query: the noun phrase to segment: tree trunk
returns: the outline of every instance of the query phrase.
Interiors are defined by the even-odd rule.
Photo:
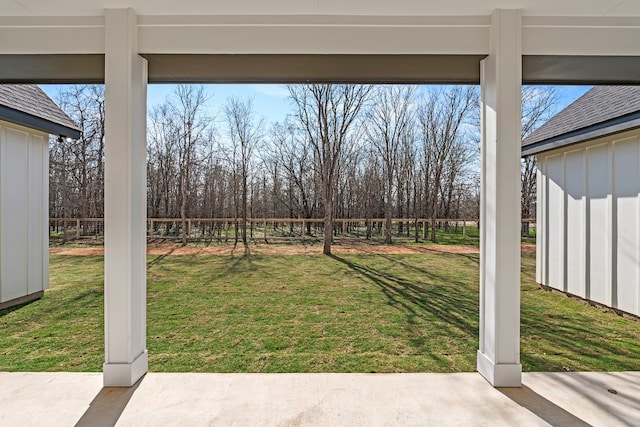
[[[242,183],[242,241],[244,246],[247,246],[247,186],[247,174],[246,170],[243,170]]]
[[[392,217],[393,213],[392,194],[392,189],[391,184],[392,183],[388,182],[387,195],[387,199],[385,217],[386,224],[385,227],[385,244],[391,244],[392,240]]]
[[[433,185],[432,201],[431,212],[431,220],[432,224],[431,235],[431,242],[435,243],[437,242],[436,231],[436,222],[438,214],[438,194],[439,192],[441,175],[439,170],[437,170],[434,178]]]
[[[187,232],[186,209],[186,204],[187,200],[186,195],[186,185],[182,186],[181,196],[182,200],[181,201],[181,206],[180,210],[182,227],[182,244],[185,245],[187,244],[187,236],[186,232]]]
[[[328,181],[324,183],[325,187],[324,214],[324,238],[323,255],[331,255],[331,250],[333,226],[333,194],[331,182]]]

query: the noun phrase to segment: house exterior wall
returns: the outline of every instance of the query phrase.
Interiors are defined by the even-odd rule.
[[[0,307],[5,307],[39,297],[48,286],[48,136],[44,133],[0,120]]]
[[[538,154],[537,262],[536,277],[538,282],[549,287],[636,315],[640,315],[640,130],[632,130],[581,144]]]

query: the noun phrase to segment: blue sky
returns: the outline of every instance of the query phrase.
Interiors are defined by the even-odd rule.
[[[213,114],[218,114],[217,120],[221,120],[220,111],[226,100],[230,96],[236,96],[242,98],[252,98],[256,112],[268,122],[283,121],[292,110],[292,105],[289,99],[287,90],[284,85],[270,84],[210,84],[205,86],[210,95],[209,106]],[[148,88],[148,109],[165,101],[167,97],[171,95],[174,90],[175,86],[170,84],[150,84]],[[586,92],[592,86],[559,86],[560,101],[556,108],[558,112]],[[52,99],[57,100],[61,85],[40,85]]]
[[[252,98],[254,107],[257,113],[262,116],[268,121],[283,121],[287,114],[291,112],[292,105],[288,98],[288,91],[284,85],[266,84],[210,84],[205,86],[210,96],[209,105],[213,112],[218,114],[218,120],[222,119],[219,113],[227,98],[231,96],[235,96],[243,99]],[[149,108],[165,101],[174,91],[175,85],[165,84],[150,84],[148,88],[148,98],[147,103]]]
[[[587,91],[593,87],[591,86],[559,86],[558,89],[560,93],[560,101],[557,106],[557,110],[559,111],[567,106],[581,96]]]
[[[218,115],[217,119],[221,121],[220,111],[228,97],[235,96],[243,99],[252,97],[255,110],[268,121],[282,121],[292,111],[287,89],[284,85],[266,84],[210,84],[204,85],[210,97],[208,103],[212,113]],[[151,84],[148,86],[147,101],[148,109],[163,102],[170,97],[175,89],[175,84]],[[52,99],[57,101],[59,91],[63,89],[63,85],[39,85]]]

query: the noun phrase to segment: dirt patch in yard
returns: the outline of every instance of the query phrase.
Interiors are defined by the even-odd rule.
[[[406,254],[429,253],[464,254],[479,254],[479,248],[474,245],[428,245],[400,244],[388,245],[364,243],[340,243],[332,246],[332,252],[338,254]],[[183,245],[172,243],[150,243],[147,247],[147,254],[152,255],[222,255],[242,254],[245,252],[242,245],[216,244],[199,246]],[[318,244],[261,244],[251,243],[248,248],[249,253],[261,255],[310,255],[322,253],[322,246]],[[82,247],[70,247],[61,246],[50,248],[50,255],[99,256],[104,255],[104,248],[100,246]],[[522,254],[535,254],[536,248],[534,244],[521,244]]]

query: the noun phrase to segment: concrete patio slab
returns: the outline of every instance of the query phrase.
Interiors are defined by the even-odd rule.
[[[334,426],[640,426],[640,372],[612,373],[524,373],[522,388],[495,389],[477,373],[442,374],[427,373],[405,374],[239,374],[149,373],[133,388],[102,388],[102,373],[8,373],[0,372],[0,426]]]

